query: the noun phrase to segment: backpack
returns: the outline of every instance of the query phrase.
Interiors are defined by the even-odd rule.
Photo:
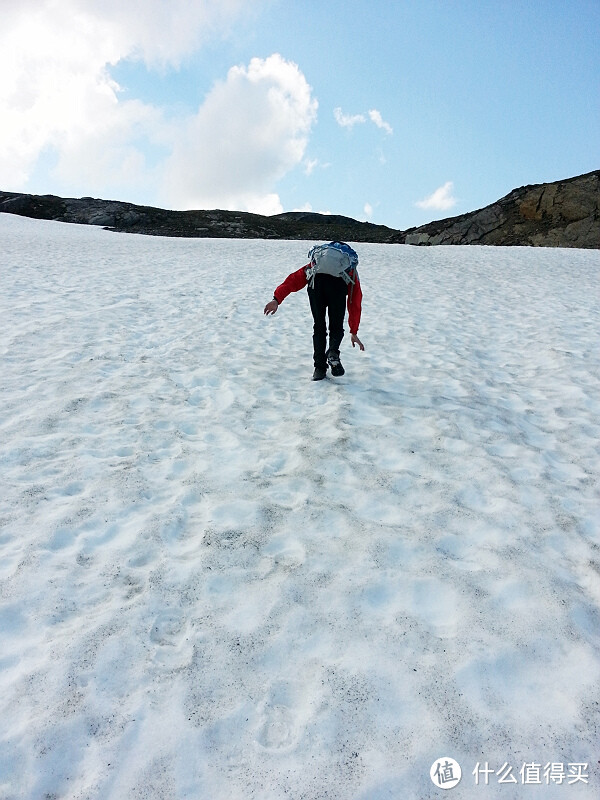
[[[358,260],[358,255],[348,244],[341,242],[331,242],[331,243],[313,246],[307,254],[311,261],[306,274],[309,285],[313,289],[315,275],[319,273],[329,274],[343,279],[347,285],[354,284],[358,276],[357,270]]]

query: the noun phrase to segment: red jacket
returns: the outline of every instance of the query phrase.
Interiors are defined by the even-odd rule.
[[[348,322],[351,333],[357,334],[360,322],[362,301],[362,292],[359,279],[357,274],[354,285],[349,284],[347,303],[348,315]],[[275,298],[280,305],[290,293],[303,289],[307,284],[306,270],[311,266],[309,263],[289,275],[276,289],[274,293]]]

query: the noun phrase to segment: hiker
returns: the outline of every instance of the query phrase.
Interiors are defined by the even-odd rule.
[[[342,376],[345,371],[341,363],[339,349],[344,333],[343,327],[346,305],[348,309],[352,346],[358,345],[361,351],[365,349],[357,334],[361,315],[362,292],[357,271],[358,255],[345,243],[333,242],[326,245],[315,246],[309,251],[310,262],[288,276],[283,283],[276,288],[273,298],[263,309],[266,316],[275,314],[279,306],[290,293],[302,290],[306,285],[314,322],[313,333],[314,365],[313,381],[325,379],[328,366],[333,376]],[[329,348],[327,342],[326,310],[328,312],[329,330]]]

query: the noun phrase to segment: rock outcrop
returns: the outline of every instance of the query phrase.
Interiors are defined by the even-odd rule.
[[[588,248],[600,248],[600,170],[559,182],[528,186],[516,189],[500,200],[478,211],[434,222],[402,232],[394,241],[401,243],[421,245],[463,245],[468,244],[491,245],[513,245]]]
[[[385,226],[357,221],[347,217],[304,212],[293,212],[270,216],[220,210],[172,211],[122,202],[101,200],[87,197],[78,199],[0,192],[0,211],[40,219],[101,226],[115,231],[177,237],[336,240],[362,242],[390,242],[399,232]]]
[[[402,231],[341,216],[302,212],[291,212],[270,216],[220,210],[172,211],[120,202],[88,198],[76,199],[0,192],[0,211],[35,218],[101,226],[115,231],[179,237],[248,238],[326,241],[330,240],[421,245],[516,245],[584,248],[600,248],[600,170],[558,182],[522,187],[483,209]]]

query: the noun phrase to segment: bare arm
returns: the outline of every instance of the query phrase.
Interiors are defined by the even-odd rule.
[[[356,334],[352,333],[351,336],[351,340],[353,348],[356,344],[357,344],[362,352],[366,349]]]

